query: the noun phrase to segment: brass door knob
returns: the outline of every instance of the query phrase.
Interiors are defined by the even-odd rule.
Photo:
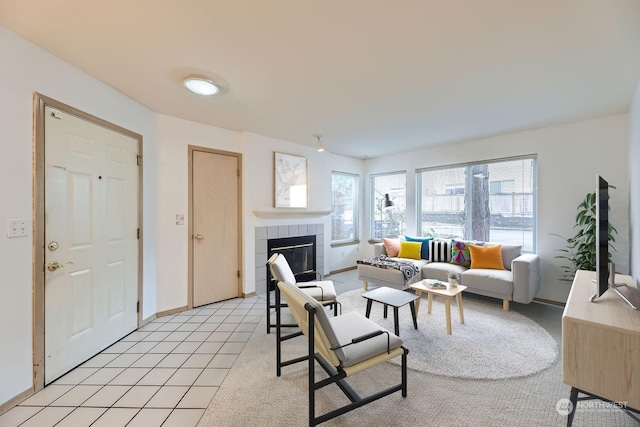
[[[60,263],[56,261],[52,261],[48,263],[47,268],[48,270],[52,272],[58,270],[56,269],[62,268],[67,265],[72,264],[74,263],[70,261],[64,264],[60,264]]]
[[[201,234],[196,233],[193,237],[198,240],[202,240],[203,239],[203,235]]]

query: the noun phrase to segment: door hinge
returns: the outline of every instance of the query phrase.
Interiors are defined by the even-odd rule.
[[[139,313],[140,311],[140,301],[137,301],[136,308],[136,312]]]
[[[136,155],[137,160],[137,164],[139,167],[142,163],[142,156],[140,155]]]
[[[240,175],[240,171],[241,170],[237,169],[237,174],[238,178]]]
[[[240,278],[240,272],[238,269],[237,273],[237,277]]]
[[[137,232],[137,238],[139,241],[140,237],[140,230],[138,227]]]

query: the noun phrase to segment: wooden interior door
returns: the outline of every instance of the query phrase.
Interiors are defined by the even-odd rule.
[[[44,287],[45,313],[45,385],[102,350],[135,329],[137,325],[138,279],[138,168],[137,164],[138,144],[135,139],[48,106],[45,109],[45,283]]]
[[[195,307],[240,296],[240,285],[239,246],[240,242],[239,223],[239,201],[238,197],[239,179],[239,161],[237,156],[194,150],[192,154],[192,250],[193,306]]]

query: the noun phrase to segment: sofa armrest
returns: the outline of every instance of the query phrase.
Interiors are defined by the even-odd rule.
[[[377,257],[380,255],[386,255],[386,251],[383,243],[374,243],[373,245],[374,253],[373,257]]]
[[[513,283],[514,287],[513,294],[513,301],[521,303],[530,303],[537,293],[540,286],[539,256],[536,254],[523,254],[512,260]]]

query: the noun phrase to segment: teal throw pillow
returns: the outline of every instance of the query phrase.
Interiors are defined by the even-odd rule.
[[[433,240],[433,238],[432,237],[428,238],[416,237],[405,236],[405,240],[411,242],[420,242],[422,243],[421,252],[421,258],[427,260],[429,259],[429,242]]]

